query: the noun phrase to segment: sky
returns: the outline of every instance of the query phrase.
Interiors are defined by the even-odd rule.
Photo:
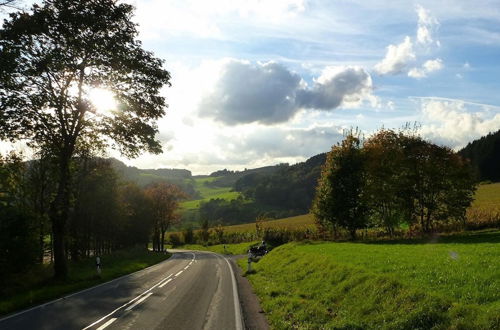
[[[297,0],[215,0],[209,1],[127,0],[137,8],[135,17],[144,47],[165,60],[165,67],[172,75],[172,86],[161,91],[169,105],[166,116],[159,121],[159,136],[165,153],[158,155],[144,154],[133,160],[125,159],[111,150],[109,154],[139,168],[186,168],[197,174],[206,174],[223,168],[239,170],[286,162],[292,164],[326,151],[341,140],[344,130],[357,127],[367,136],[381,128],[401,128],[407,123],[418,123],[422,136],[436,143],[458,149],[471,141],[500,128],[500,2],[484,0],[402,1],[349,0],[341,1]]]

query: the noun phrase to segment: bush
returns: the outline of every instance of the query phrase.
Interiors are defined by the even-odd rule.
[[[170,233],[168,237],[168,240],[172,247],[176,247],[183,244],[183,243],[180,238],[180,236],[176,233]]]

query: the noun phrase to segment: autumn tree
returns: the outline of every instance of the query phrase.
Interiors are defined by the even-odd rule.
[[[423,232],[429,233],[436,222],[452,220],[465,222],[465,212],[472,202],[476,187],[471,166],[462,157],[449,148],[433,144],[417,136],[401,136],[404,159],[401,170],[406,176],[407,187],[399,194],[406,199],[406,207],[412,223],[418,222]]]
[[[151,208],[154,222],[153,231],[153,249],[156,251],[164,251],[165,235],[167,231],[172,225],[180,220],[179,216],[176,212],[178,208],[180,200],[187,198],[186,194],[177,186],[167,183],[160,182],[150,185],[146,190],[146,194],[149,198],[151,202]]]
[[[132,21],[133,6],[112,0],[44,0],[41,5],[35,4],[29,12],[12,13],[0,31],[0,138],[12,141],[25,140],[34,150],[43,150],[51,155],[57,164],[56,191],[50,207],[50,217],[54,239],[55,277],[65,278],[67,274],[66,251],[66,240],[68,213],[70,208],[72,175],[70,162],[82,151],[97,150],[113,147],[130,157],[134,157],[144,150],[154,153],[161,153],[161,146],[155,136],[158,131],[156,121],[165,114],[165,100],[159,93],[162,87],[169,84],[170,77],[168,72],[162,68],[162,61],[142,48],[141,42],[137,40],[137,27]],[[89,96],[92,89],[97,87],[106,89],[113,93],[119,106],[113,111],[99,112]]]
[[[398,133],[392,130],[382,129],[365,141],[364,145],[364,149],[366,157],[366,196],[369,207],[371,211],[371,218],[374,226],[384,227],[391,237],[395,229],[404,221],[409,212],[405,212],[405,200],[402,193],[408,185],[408,172],[404,170],[403,165],[405,158],[402,146],[404,135]]]
[[[361,145],[359,134],[351,131],[339,145],[334,146],[327,156],[326,162],[323,166],[312,208],[312,212],[318,225],[323,228],[327,228],[334,231],[339,227],[347,229],[353,239],[356,237],[356,230],[365,226],[367,217],[367,210],[365,198],[365,180],[364,157]]]

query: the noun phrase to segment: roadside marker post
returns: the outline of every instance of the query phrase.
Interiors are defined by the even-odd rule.
[[[248,267],[247,272],[251,272],[251,265],[252,259],[251,261],[251,257],[249,254],[248,261]]]
[[[100,258],[98,255],[96,258],[96,266],[97,274],[100,278],[101,274],[101,267]]]

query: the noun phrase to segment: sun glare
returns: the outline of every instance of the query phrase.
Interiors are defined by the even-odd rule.
[[[112,92],[106,89],[100,88],[93,88],[89,93],[89,98],[92,103],[96,108],[97,112],[104,114],[109,113],[117,108],[117,103]]]

